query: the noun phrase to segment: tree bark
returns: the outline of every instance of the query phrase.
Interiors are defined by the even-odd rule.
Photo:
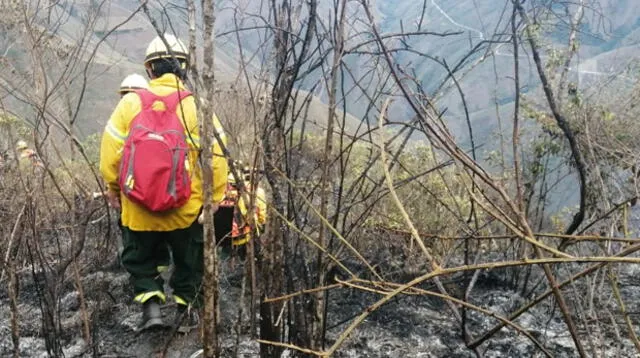
[[[202,105],[202,115],[201,119],[202,133],[202,159],[204,203],[203,213],[204,217],[204,270],[203,285],[204,291],[203,324],[203,343],[204,357],[209,358],[219,357],[220,353],[217,332],[218,312],[218,281],[217,258],[215,236],[215,230],[213,220],[213,171],[211,165],[213,157],[213,136],[214,129],[213,124],[214,76],[214,32],[215,16],[213,0],[202,0],[204,34],[203,55],[204,64],[203,73],[203,90],[206,100]]]
[[[199,78],[198,57],[196,52],[197,48],[197,27],[196,6],[194,0],[186,0],[187,8],[189,32],[189,69],[192,85],[192,90],[196,98],[199,98],[199,91],[200,83]]]
[[[338,0],[334,9],[334,28],[335,30],[333,38],[333,61],[330,73],[330,86],[328,90],[329,101],[328,108],[327,124],[324,148],[324,155],[322,160],[321,195],[320,216],[328,219],[328,204],[332,191],[330,187],[331,179],[330,167],[332,162],[334,133],[334,124],[337,119],[336,112],[338,76],[344,50],[344,33],[345,11],[346,1],[342,1]],[[312,349],[319,350],[323,348],[325,325],[326,296],[327,292],[323,290],[316,294],[315,316],[312,325]],[[317,259],[317,274],[318,276],[317,287],[324,287],[326,278],[324,273],[328,271],[324,258],[324,253],[318,250]],[[318,245],[326,249],[327,228],[322,226],[319,232]],[[312,1],[310,6],[316,6],[316,1]]]

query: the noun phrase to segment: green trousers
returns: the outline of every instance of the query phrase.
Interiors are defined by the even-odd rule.
[[[165,243],[166,244],[161,244],[156,246],[156,253],[154,253],[154,257],[157,261],[158,264],[157,269],[158,272],[161,273],[167,270],[171,263],[171,251],[169,246]],[[118,226],[121,232],[121,237],[124,238],[128,229],[123,226],[120,218],[118,221]]]
[[[195,307],[200,307],[202,302],[203,252],[203,226],[196,221],[189,228],[165,232],[133,231],[126,227],[122,227],[123,239],[123,250],[121,256],[122,264],[132,277],[134,286],[134,300],[142,304],[152,297],[157,297],[164,301],[163,281],[157,268],[167,262],[166,248],[168,245],[172,255],[175,269],[169,283],[173,291],[176,301],[180,304],[189,304]]]

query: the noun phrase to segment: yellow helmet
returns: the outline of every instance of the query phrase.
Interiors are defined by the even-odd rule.
[[[139,89],[148,89],[148,84],[146,79],[142,76],[138,74],[129,75],[121,82],[120,87],[118,92],[121,94]]]
[[[160,59],[169,59],[174,57],[179,60],[183,60],[186,66],[189,56],[188,50],[181,40],[180,40],[173,35],[165,33],[162,39],[159,35],[151,41],[147,48],[144,64],[146,65],[150,62]],[[165,41],[169,47],[170,51],[166,48]]]
[[[19,140],[16,144],[16,149],[17,151],[21,151],[27,149],[28,147],[27,143],[23,140]]]

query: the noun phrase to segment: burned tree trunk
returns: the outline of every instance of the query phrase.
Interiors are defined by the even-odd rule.
[[[213,207],[213,173],[211,165],[213,157],[214,124],[212,120],[213,116],[214,82],[214,28],[215,20],[214,5],[212,0],[203,0],[204,48],[203,90],[206,100],[203,104],[202,119],[202,151],[204,165],[202,166],[203,178],[204,206],[203,210],[204,222],[204,275],[203,279],[204,297],[203,341],[204,357],[208,358],[219,357],[220,353],[219,348],[217,331],[218,313],[218,277],[215,232],[213,217],[215,211]]]

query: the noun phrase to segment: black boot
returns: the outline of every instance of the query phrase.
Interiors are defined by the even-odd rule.
[[[152,328],[163,327],[164,325],[162,318],[159,301],[155,298],[151,298],[143,304],[143,312],[142,321],[136,330],[139,331],[146,330]]]

